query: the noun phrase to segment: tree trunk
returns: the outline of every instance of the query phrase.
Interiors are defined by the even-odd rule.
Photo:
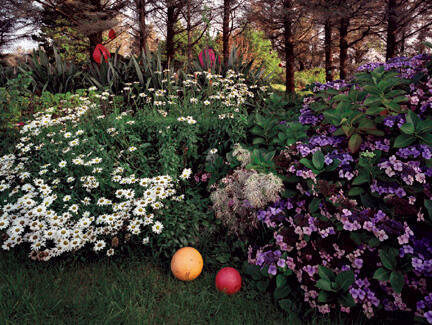
[[[406,37],[406,33],[405,28],[402,33],[402,36],[400,42],[401,43],[400,46],[400,50],[398,55],[401,56],[403,56],[405,51]]]
[[[192,36],[191,18],[190,1],[192,0],[187,0],[187,44],[187,55],[188,61],[187,59],[188,65],[192,60]]]
[[[88,35],[88,37],[90,42],[89,47],[90,60],[92,59],[93,53],[97,45],[102,43],[102,32],[99,32]]]
[[[325,32],[325,38],[324,42],[325,52],[325,67],[326,81],[328,82],[333,81],[332,59],[332,37],[331,24],[330,20],[326,20],[324,28]]]
[[[138,13],[139,27],[139,43],[140,51],[142,50],[146,51],[147,36],[146,15],[146,0],[136,0],[137,9]]]
[[[229,54],[229,25],[231,5],[231,0],[224,0],[223,21],[223,54],[224,64],[226,65],[228,64]]]
[[[397,5],[396,0],[387,0],[387,31],[386,54],[386,60],[388,60],[396,55],[396,47],[397,46],[396,37],[397,22],[396,7]]]
[[[168,63],[172,63],[174,56],[175,52],[174,47],[174,37],[175,33],[174,29],[175,21],[175,6],[173,5],[169,5],[167,9],[167,27],[166,48],[166,52]]]
[[[286,83],[285,81],[286,89],[286,94],[295,92],[294,67],[295,60],[294,53],[294,47],[292,31],[291,12],[290,12],[292,5],[291,0],[284,0],[284,16],[283,20],[284,30],[285,55],[286,65]]]
[[[347,40],[349,21],[347,18],[341,18],[340,21],[340,25],[339,29],[340,35],[340,40],[339,47],[340,53],[339,57],[340,61],[340,79],[346,79],[347,75],[347,68],[346,63],[347,65],[348,44]]]

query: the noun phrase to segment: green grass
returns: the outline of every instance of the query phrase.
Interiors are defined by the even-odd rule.
[[[43,263],[23,260],[12,253],[0,252],[0,324],[157,324],[283,324],[284,316],[271,302],[269,297],[260,297],[259,301],[247,288],[237,295],[229,297],[216,291],[214,284],[214,274],[204,272],[197,280],[187,283],[176,280],[166,269],[156,266],[145,258],[132,258],[108,260],[84,264],[83,262],[55,262]]]
[[[159,266],[147,257],[117,257],[111,260],[104,257],[97,261],[89,262],[66,261],[34,262],[22,256],[16,256],[16,252],[0,252],[0,325],[20,324],[44,325],[55,324],[175,324],[240,324],[293,324],[286,313],[276,307],[268,294],[261,294],[251,288],[251,283],[246,279],[240,292],[233,296],[227,296],[217,291],[214,286],[215,272],[206,270],[193,282],[182,282],[174,278],[169,271],[169,266]],[[313,313],[308,319],[300,324],[371,324],[362,317],[337,314],[333,314],[331,318]]]

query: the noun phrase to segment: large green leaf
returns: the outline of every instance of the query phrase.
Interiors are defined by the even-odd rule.
[[[350,138],[348,143],[348,147],[351,153],[356,153],[359,149],[361,145],[362,141],[362,137],[358,134],[353,134]]]
[[[336,276],[333,271],[332,272],[329,268],[319,265],[318,268],[318,273],[321,278],[331,281],[331,282],[335,280]]]
[[[375,272],[373,276],[373,280],[374,279],[381,281],[388,281],[390,277],[390,273],[391,273],[388,269],[382,268],[378,268]]]
[[[347,271],[341,272],[336,276],[336,277],[335,281],[339,288],[343,290],[343,291],[347,291],[348,289],[354,281],[354,274],[352,270]]]
[[[314,165],[316,169],[320,170],[323,169],[324,165],[324,159],[325,161],[324,155],[321,150],[317,150],[313,155],[312,158],[313,165]]]
[[[416,138],[413,136],[405,134],[401,134],[395,139],[394,146],[396,148],[402,148],[406,147],[410,145],[416,141]]]
[[[319,279],[316,284],[316,288],[317,287],[323,290],[332,292],[336,292],[336,290],[332,288],[331,283],[329,280],[325,279]]]
[[[401,293],[402,289],[404,285],[404,277],[402,273],[398,271],[392,271],[390,275],[390,282],[392,287],[397,293]]]

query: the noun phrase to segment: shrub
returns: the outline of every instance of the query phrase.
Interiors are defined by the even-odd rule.
[[[282,182],[278,177],[271,174],[260,174],[253,170],[239,169],[234,171],[233,175],[227,176],[221,180],[222,186],[211,194],[211,198],[216,217],[221,219],[230,232],[242,237],[251,233],[257,227],[256,214],[256,209],[265,207],[268,203],[277,201],[282,188]]]
[[[257,220],[263,222],[274,239],[264,244],[256,243],[252,245],[248,261],[265,269],[271,278],[277,275],[302,289],[305,301],[324,314],[335,308],[350,314],[352,308],[360,307],[368,318],[390,311],[402,313],[407,320],[430,320],[431,300],[432,252],[430,235],[432,230],[432,192],[430,187],[432,172],[432,110],[430,105],[432,77],[426,66],[430,58],[419,56],[412,59],[394,60],[385,65],[361,68],[362,72],[349,84],[342,81],[315,86],[316,94],[306,98],[298,121],[309,126],[309,141],[291,145],[277,155],[278,172],[285,181],[286,189],[285,198],[257,212]]]

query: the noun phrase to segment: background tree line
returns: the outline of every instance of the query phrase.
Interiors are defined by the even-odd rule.
[[[307,1],[291,0],[57,0],[3,0],[4,4],[0,9],[0,49],[5,48],[18,38],[31,37],[48,51],[55,45],[66,56],[72,60],[88,60],[96,45],[100,43],[114,47],[125,42],[131,43],[132,53],[160,48],[166,61],[178,65],[189,64],[202,49],[210,47],[215,49],[226,63],[233,46],[242,48],[247,56],[256,57],[257,62],[262,63],[285,83],[287,92],[294,92],[294,72],[317,67],[324,67],[327,82],[333,80],[336,75],[343,79],[348,77],[351,70],[364,61],[413,54],[424,51],[423,42],[432,36],[432,0],[311,0]],[[24,35],[17,32],[21,27],[30,27],[35,31]],[[118,35],[113,41],[104,35],[112,28]]]

